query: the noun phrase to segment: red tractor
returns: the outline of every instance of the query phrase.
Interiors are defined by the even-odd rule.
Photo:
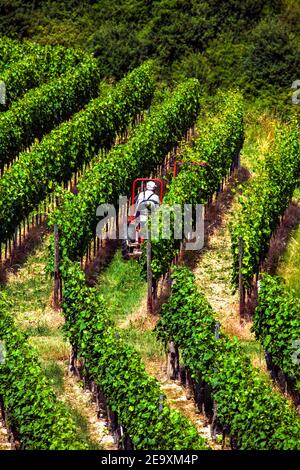
[[[162,203],[164,192],[164,181],[159,178],[138,178],[133,181],[130,209],[127,221],[127,239],[122,241],[122,254],[125,260],[131,257],[135,258],[141,256],[141,245],[144,240],[142,226],[147,222],[147,206],[150,204],[159,207]]]

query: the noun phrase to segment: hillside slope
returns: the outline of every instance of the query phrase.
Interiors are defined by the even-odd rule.
[[[107,0],[95,1],[91,0],[33,1],[24,2],[17,0],[8,2],[1,0],[0,5],[0,34],[22,38],[30,38],[42,44],[60,44],[88,49],[98,57],[105,75],[119,78],[148,57],[156,57],[162,68],[162,78],[168,81],[176,81],[186,76],[194,76],[201,80],[207,92],[212,93],[218,87],[240,86],[249,96],[259,97],[276,107],[280,102],[291,108],[290,89],[292,82],[300,77],[300,5],[298,0],[229,0],[225,2],[214,0],[197,1],[171,0]]]

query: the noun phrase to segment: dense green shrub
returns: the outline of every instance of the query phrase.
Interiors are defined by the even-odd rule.
[[[219,112],[205,121],[201,120],[198,125],[198,135],[195,139],[191,148],[187,148],[178,158],[184,162],[178,175],[168,186],[163,202],[170,206],[179,205],[183,212],[185,204],[192,204],[195,208],[197,204],[205,204],[218,189],[224,177],[228,175],[229,170],[237,160],[238,155],[243,143],[244,136],[243,119],[243,107],[242,96],[238,93],[229,92],[225,94],[220,93],[215,98]],[[157,280],[168,271],[170,265],[175,256],[179,251],[182,240],[174,238],[174,212],[172,208],[171,215],[172,223],[170,231],[171,235],[170,239],[164,239],[161,229],[157,239],[152,238],[152,269],[153,279]],[[144,273],[146,272],[146,254],[144,248],[141,263]],[[190,164],[194,162],[204,162],[208,165],[204,167]],[[181,223],[184,227],[184,220],[180,220]]]
[[[80,51],[69,49],[59,46],[47,46],[43,47],[39,46],[34,48],[18,60],[15,58],[9,65],[0,75],[0,80],[4,82],[6,87],[6,100],[5,109],[15,100],[23,95],[26,91],[39,85],[62,74],[75,68],[80,62],[84,58],[85,54]]]

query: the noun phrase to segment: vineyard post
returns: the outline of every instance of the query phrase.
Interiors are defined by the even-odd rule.
[[[217,411],[217,403],[215,399],[213,401],[213,415],[211,424],[210,428],[212,440],[215,442],[216,440],[216,431]],[[217,321],[215,327],[215,340],[218,341],[219,339],[220,327],[221,325],[219,321]],[[214,368],[214,372],[215,374],[219,372],[218,371],[217,368]]]
[[[54,226],[54,280],[54,308],[57,309],[60,307],[60,287],[59,266],[59,238],[58,227],[56,223]]]
[[[244,313],[245,299],[245,293],[243,283],[242,267],[243,257],[243,240],[242,236],[239,236],[239,311],[240,317],[241,319]]]
[[[147,279],[148,291],[147,304],[147,308],[148,314],[153,314],[153,302],[152,287],[153,283],[152,268],[151,264],[152,258],[152,252],[151,235],[151,231],[148,225],[147,236]],[[149,208],[148,210],[148,222],[150,213]]]

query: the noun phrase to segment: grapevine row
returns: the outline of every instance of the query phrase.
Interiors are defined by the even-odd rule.
[[[117,85],[105,98],[98,98],[90,102],[85,109],[74,115],[71,120],[62,124],[43,138],[41,142],[35,145],[30,153],[25,152],[20,154],[19,160],[8,169],[0,180],[0,241],[2,242],[13,236],[18,225],[53,189],[55,182],[67,182],[75,171],[91,160],[101,147],[106,148],[112,144],[118,132],[122,132],[133,120],[135,116],[150,104],[154,89],[154,80],[151,63],[145,63],[122,80]]]
[[[0,39],[0,74],[12,64],[12,63],[20,60],[31,54],[42,54],[46,47],[31,41],[21,41],[12,39],[5,36],[1,36]],[[64,48],[65,52],[67,53],[78,54],[78,63],[82,58],[82,53],[77,52],[74,50],[72,51],[69,49]],[[57,46],[47,46],[49,51],[50,50],[54,51]],[[61,45],[57,48],[62,50]],[[81,53],[81,58],[79,55]]]
[[[47,81],[55,78],[62,74],[67,72],[75,68],[81,62],[84,55],[81,51],[70,49],[60,46],[40,46],[35,48],[19,60],[13,61],[0,75],[0,81],[4,81],[6,88],[6,99],[5,110],[15,100],[21,97],[24,93],[30,89],[38,86]]]
[[[0,168],[9,163],[20,152],[32,144],[35,138],[39,139],[60,123],[71,116],[75,112],[79,111],[82,106],[97,95],[99,79],[99,73],[96,61],[90,58],[83,61],[72,71],[36,88],[28,91],[21,99],[14,102],[9,110],[0,114]]]
[[[1,37],[0,40],[0,73],[4,73],[3,72],[9,65],[9,64],[17,59],[19,59],[21,54],[23,50],[22,43],[5,37]]]
[[[85,377],[94,382],[105,396],[109,407],[117,416],[118,423],[122,425],[126,435],[130,436],[135,449],[170,449],[174,450],[187,449],[205,449],[204,440],[199,435],[195,427],[184,417],[170,408],[165,402],[165,398],[156,380],[147,374],[140,356],[134,349],[123,342],[111,321],[104,301],[94,288],[86,287],[85,276],[80,267],[79,263],[69,261],[64,263],[63,276],[63,296],[64,300],[63,309],[65,320],[64,328],[69,340],[83,364]]]
[[[253,367],[236,340],[230,340],[221,333],[218,339],[216,332],[216,322],[214,312],[204,296],[196,287],[194,276],[186,267],[174,268],[172,276],[172,292],[169,302],[163,306],[160,319],[156,327],[157,335],[166,345],[173,340],[179,351],[183,362],[190,372],[193,379],[193,386],[195,391],[203,390],[203,384],[208,385],[216,404],[218,423],[236,439],[237,447],[242,450],[283,450],[300,449],[300,420],[295,410],[291,408],[288,402],[272,389]],[[200,392],[200,401],[204,400]]]
[[[198,204],[203,204],[207,203],[220,186],[224,177],[237,165],[239,152],[243,144],[244,135],[242,99],[240,94],[231,92],[217,96],[220,103],[219,114],[207,120],[199,126],[200,135],[195,140],[191,148],[186,149],[180,157],[184,164],[179,174],[171,182],[163,202],[171,206],[175,203],[183,208],[185,204],[193,204],[194,208]],[[159,232],[159,239],[152,239],[152,272],[154,281],[158,280],[161,276],[167,272],[172,261],[179,252],[181,240],[177,240],[172,237],[168,240],[162,238],[162,231]],[[192,165],[191,162],[205,162],[207,166]],[[141,261],[146,269],[145,252]]]
[[[11,63],[15,61],[25,57],[28,53],[32,53],[36,52],[43,47],[35,43],[27,41],[23,42],[6,37],[0,36],[0,73],[2,73],[5,69],[9,67]]]
[[[237,214],[231,226],[231,239],[233,259],[232,278],[233,284],[237,287],[239,278],[239,236],[242,240],[243,252],[241,271],[244,287],[251,290],[253,276],[259,273],[260,266],[268,251],[270,239],[278,224],[280,218],[288,206],[299,180],[300,168],[300,156],[298,134],[298,129],[290,126],[277,129],[274,147],[268,154],[261,175],[257,176],[241,198],[241,209]]]
[[[21,449],[50,450],[85,449],[84,445],[77,440],[75,424],[63,404],[58,401],[52,389],[44,375],[35,353],[28,344],[25,335],[16,326],[10,315],[10,305],[5,293],[0,293],[0,339],[5,347],[5,354],[0,362],[0,404],[4,411],[7,426],[12,432],[15,440],[20,442]]]

